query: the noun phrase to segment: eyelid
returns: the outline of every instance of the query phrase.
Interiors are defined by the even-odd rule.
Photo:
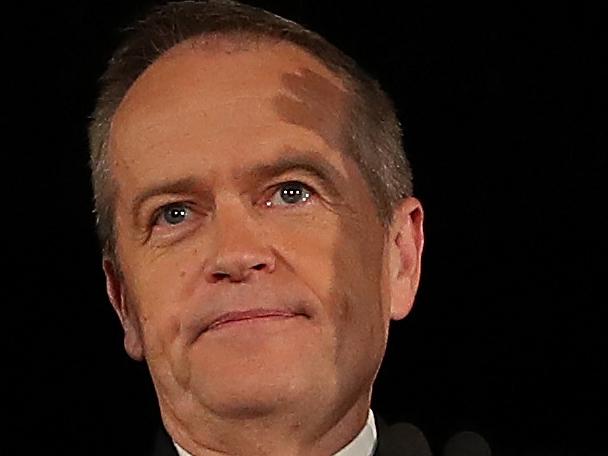
[[[314,193],[318,193],[316,190],[317,184],[309,181],[311,180],[304,177],[298,176],[299,177],[287,178],[283,178],[279,181],[270,186],[275,189],[283,185],[291,183],[296,183],[301,184],[309,190]]]
[[[189,212],[193,211],[192,204],[184,201],[175,201],[162,205],[153,211],[150,217],[149,222],[150,227],[160,226],[159,220],[162,216],[164,211],[172,207],[181,207],[185,208]],[[169,224],[163,224],[166,225],[171,225]]]
[[[310,204],[310,198],[316,197],[320,194],[316,190],[314,186],[310,184],[303,180],[293,178],[295,179],[290,179],[284,180],[275,184],[270,187],[270,191],[267,197],[264,198],[264,204],[269,207],[268,203],[277,193],[284,185],[293,183],[302,185],[306,191],[311,195],[306,201],[301,202],[292,204],[287,203],[280,205],[287,207],[293,206],[297,207],[306,204]]]

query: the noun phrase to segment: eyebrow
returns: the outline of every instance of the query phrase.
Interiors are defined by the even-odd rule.
[[[133,214],[138,214],[143,204],[149,199],[159,195],[168,194],[176,194],[192,192],[198,186],[198,180],[193,176],[189,176],[177,180],[148,187],[137,195],[133,200],[132,205],[132,210]]]
[[[262,163],[240,168],[235,175],[236,180],[250,179],[261,180],[267,180],[287,173],[296,170],[302,171],[317,178],[332,197],[340,198],[340,193],[336,184],[344,180],[343,176],[333,165],[321,158],[313,158],[308,155],[300,153],[295,155],[280,158],[271,163]],[[173,181],[151,186],[145,189],[134,198],[132,204],[132,214],[138,214],[143,204],[149,199],[158,195],[191,193],[197,189],[209,189],[200,178],[193,176],[188,176]]]
[[[253,175],[256,180],[267,180],[295,170],[299,170],[315,177],[320,181],[333,196],[340,196],[336,184],[336,183],[344,180],[341,173],[332,165],[321,157],[311,157],[310,155],[302,153],[297,153],[292,155],[281,157],[273,162],[257,164],[245,167],[237,171],[235,176],[238,181]],[[291,149],[286,150],[288,153]]]

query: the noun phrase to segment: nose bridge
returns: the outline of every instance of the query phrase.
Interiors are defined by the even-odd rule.
[[[235,198],[217,201],[211,223],[211,230],[210,237],[211,247],[205,260],[205,275],[210,282],[216,282],[221,280],[238,281],[245,281],[258,271],[272,272],[275,267],[275,260],[262,229],[252,210],[241,200]]]

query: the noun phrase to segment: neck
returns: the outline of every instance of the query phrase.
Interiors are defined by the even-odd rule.
[[[320,407],[312,408],[300,407],[297,412],[278,413],[256,416],[245,416],[237,418],[207,417],[200,417],[193,423],[180,420],[171,410],[161,406],[161,412],[164,424],[171,437],[184,449],[194,456],[237,455],[292,456],[324,456],[335,453],[352,441],[365,425],[368,415],[371,396],[367,395],[358,399],[355,403],[343,410],[337,410],[327,407],[327,414],[320,413]]]

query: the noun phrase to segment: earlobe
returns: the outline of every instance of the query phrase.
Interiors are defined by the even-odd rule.
[[[404,200],[395,212],[389,233],[388,246],[390,254],[390,299],[391,319],[396,320],[402,319],[411,311],[418,286],[420,275],[422,250],[424,242],[423,225],[423,210],[421,204],[416,198],[411,197]]]
[[[140,332],[135,313],[129,307],[127,302],[125,289],[123,281],[114,264],[110,258],[104,257],[103,262],[103,268],[106,279],[106,290],[110,301],[119,318],[124,331],[124,346],[129,356],[135,360],[140,361],[144,359],[142,338]]]

